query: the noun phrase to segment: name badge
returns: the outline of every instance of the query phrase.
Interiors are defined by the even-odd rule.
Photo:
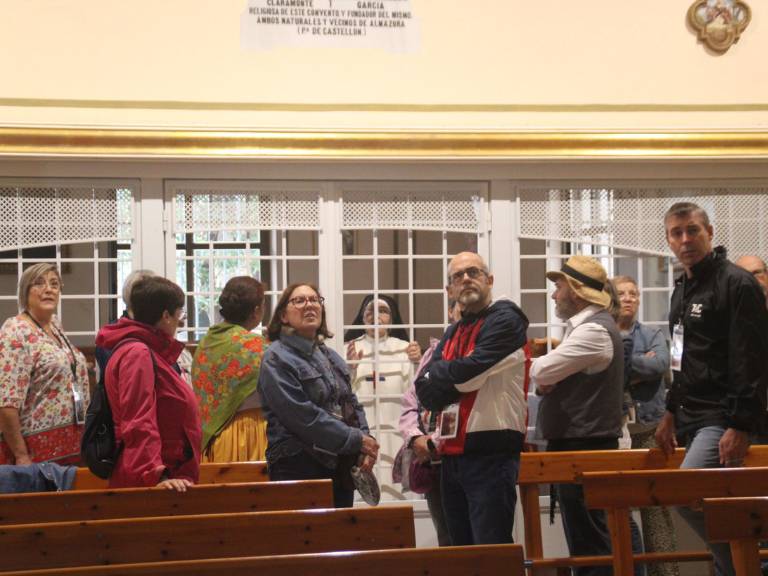
[[[75,423],[79,425],[85,424],[85,407],[84,402],[82,397],[78,391],[76,386],[73,384],[72,386],[73,404]]]
[[[675,371],[681,371],[682,367],[682,361],[684,346],[684,328],[682,324],[678,323],[673,328],[672,339],[670,348],[670,352],[671,362],[670,360],[671,369]]]
[[[437,425],[438,438],[444,440],[456,438],[458,433],[459,421],[459,404],[455,403],[450,405],[439,413]]]

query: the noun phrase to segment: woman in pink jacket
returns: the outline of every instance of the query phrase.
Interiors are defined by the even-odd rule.
[[[109,482],[110,487],[158,486],[181,491],[198,480],[200,456],[201,428],[196,399],[191,388],[173,368],[184,345],[175,339],[176,330],[184,323],[184,293],[175,283],[160,277],[149,277],[136,282],[131,293],[132,319],[124,317],[115,324],[104,326],[97,336],[96,344],[113,351],[106,367],[105,385],[115,425],[115,435],[122,448]]]

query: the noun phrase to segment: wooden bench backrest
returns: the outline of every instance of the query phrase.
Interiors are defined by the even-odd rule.
[[[569,483],[578,481],[580,475],[585,472],[628,470],[651,470],[679,468],[684,456],[684,449],[677,449],[673,455],[668,457],[660,450],[638,449],[640,450],[608,450],[573,452],[531,452],[522,454],[518,484],[523,485],[532,484]],[[765,459],[768,463],[768,452]]]
[[[744,576],[762,573],[759,550],[761,540],[768,539],[768,496],[757,498],[721,498],[704,500],[705,526],[708,541],[730,543],[732,559],[737,576]]]
[[[199,484],[215,484],[257,482],[269,481],[266,462],[262,461],[252,462],[216,463],[203,463],[200,467],[200,473]],[[108,487],[108,481],[95,476],[86,468],[78,468],[72,490],[104,489]]]
[[[686,453],[681,447],[668,457],[660,449],[581,451],[583,452],[537,452],[523,453],[518,481],[519,485],[579,482],[581,474],[588,472],[605,472],[639,470],[678,469]],[[744,467],[768,467],[768,445],[751,446],[744,461]]]
[[[0,494],[0,525],[142,517],[287,510],[295,510],[333,507],[332,484],[330,480],[308,480],[293,482],[267,482],[236,484],[198,485],[190,487],[186,493],[154,488],[133,488],[106,490],[81,490],[53,493]]]
[[[633,570],[633,558],[629,520],[630,508],[656,506],[698,506],[706,497],[756,496],[765,494],[768,490],[768,468],[737,468],[733,469],[698,469],[584,473],[582,480],[587,507],[605,509],[607,522],[611,536],[613,555],[613,569],[615,574],[631,574]]]
[[[413,512],[410,506],[374,508],[246,513],[127,519],[40,524],[14,525],[0,529],[1,571],[112,564],[158,562],[180,560],[323,552],[342,550],[366,550],[415,547]]]
[[[585,473],[582,478],[587,506],[593,508],[624,508],[658,506],[687,506],[700,503],[702,499],[710,497],[745,496],[760,496],[768,493],[768,468],[736,468],[732,469],[698,469]]]
[[[543,545],[540,507],[539,502],[541,484],[567,483],[576,481],[584,471],[596,471],[646,469],[655,469],[671,467],[678,467],[685,452],[681,449],[668,458],[659,450],[612,450],[573,452],[528,452],[521,454],[521,462],[518,483],[523,511],[525,548],[529,558],[543,558]]]
[[[768,539],[768,497],[740,498],[716,498],[704,500],[705,521],[707,538],[710,541],[719,542],[750,538],[763,539]],[[768,495],[768,489],[763,491]]]
[[[571,452],[534,452],[522,454],[518,481],[524,518],[526,551],[529,558],[543,558],[543,547],[540,505],[539,507],[540,484],[547,484],[580,482],[582,474],[589,472],[604,472],[638,470],[662,470],[679,468],[686,452],[681,447],[668,457],[660,450],[614,450]],[[745,461],[745,467],[768,466],[768,446],[751,446]]]
[[[468,547],[403,549],[399,550],[381,550],[340,554],[332,553],[176,562],[154,563],[139,565],[125,565],[9,573],[9,576],[86,576],[150,576],[187,576],[191,574],[198,576],[251,576],[255,574],[274,576],[377,576],[421,576],[428,574],[443,576],[496,576],[500,574],[507,576],[524,576],[522,547],[518,545],[483,545]]]

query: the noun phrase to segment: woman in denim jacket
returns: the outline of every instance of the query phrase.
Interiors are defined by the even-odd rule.
[[[327,328],[324,301],[315,287],[308,284],[292,284],[283,291],[268,328],[268,338],[272,342],[263,358],[259,380],[264,412],[266,416],[268,445],[266,453],[271,480],[332,479],[335,507],[351,507],[353,502],[353,489],[349,472],[350,464],[356,464],[363,470],[371,471],[378,454],[378,443],[370,435],[364,412],[351,388],[349,373],[344,360],[335,352],[324,345],[324,339],[331,336]]]

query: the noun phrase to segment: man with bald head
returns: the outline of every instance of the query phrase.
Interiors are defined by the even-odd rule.
[[[768,269],[763,259],[755,255],[743,255],[734,263],[738,266],[751,273],[759,283],[762,290],[766,297],[766,301],[768,306]]]
[[[521,309],[507,298],[492,299],[493,276],[480,255],[465,251],[455,256],[449,264],[446,290],[456,298],[462,307],[462,319],[446,330],[430,361],[416,378],[416,389],[420,404],[437,415],[432,420],[438,432],[442,457],[441,482],[443,508],[452,545],[511,543],[516,497],[515,489],[526,427],[525,362],[524,346],[528,321]]]

